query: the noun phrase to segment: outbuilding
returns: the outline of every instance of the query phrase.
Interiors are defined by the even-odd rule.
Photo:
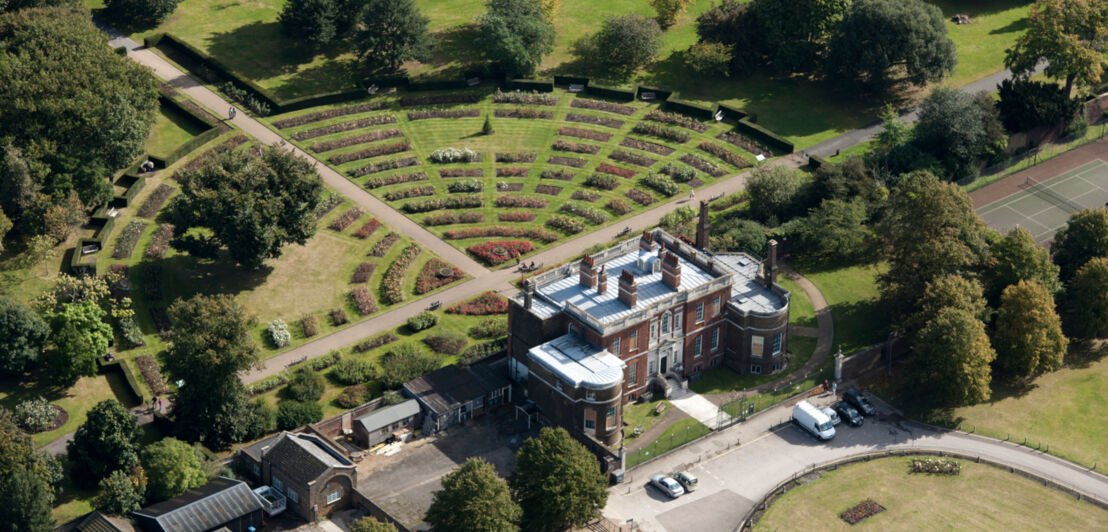
[[[414,399],[409,399],[399,403],[372,411],[356,419],[353,424],[353,434],[360,444],[367,448],[386,442],[401,430],[408,429],[413,430],[418,427],[419,418],[421,410],[418,402]]]

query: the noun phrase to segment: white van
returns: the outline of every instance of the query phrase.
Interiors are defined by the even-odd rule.
[[[831,440],[836,433],[831,419],[823,412],[807,401],[801,401],[794,406],[793,413],[793,422],[823,441]]]

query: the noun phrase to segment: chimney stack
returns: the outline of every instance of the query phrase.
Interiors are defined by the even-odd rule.
[[[708,205],[708,201],[700,200],[699,217],[696,232],[696,239],[695,244],[697,248],[704,250],[708,250],[709,246],[709,230],[711,226],[709,222]]]
[[[776,240],[770,239],[767,243],[767,256],[763,266],[764,270],[763,277],[767,288],[771,288],[775,281],[777,271],[777,248],[778,244]]]
[[[632,308],[637,304],[637,284],[634,276],[628,269],[623,269],[619,281],[619,300],[623,302],[627,305]]]
[[[601,269],[598,274],[597,279],[597,290],[598,294],[605,294],[607,289],[608,276],[606,272],[606,266],[602,265]]]
[[[654,235],[649,231],[644,231],[642,236],[639,242],[640,250],[652,252],[658,249],[658,247],[654,240]]]
[[[681,266],[677,255],[672,252],[663,252],[662,262],[661,267],[663,283],[675,291],[679,289],[681,278]]]
[[[594,268],[595,262],[593,258],[586,253],[579,264],[579,281],[582,286],[587,287],[592,287],[596,286],[596,273]]]
[[[525,309],[531,309],[533,300],[534,289],[533,284],[530,280],[524,280],[524,305]]]

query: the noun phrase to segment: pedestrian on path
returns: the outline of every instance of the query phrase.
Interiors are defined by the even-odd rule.
[[[158,412],[162,412],[163,404],[162,400],[163,399],[159,398],[157,400],[157,408]]]
[[[229,109],[228,114],[230,120],[234,119],[237,113],[237,110],[232,105]]]
[[[694,200],[695,196],[695,190],[691,188],[690,187],[689,198],[688,196],[688,201],[691,202]]]

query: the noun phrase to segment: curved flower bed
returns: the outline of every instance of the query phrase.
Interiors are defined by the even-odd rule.
[[[517,256],[521,256],[533,251],[534,247],[529,241],[491,241],[467,247],[467,251],[482,261],[491,266],[496,266],[514,260]]]
[[[433,258],[426,263],[416,280],[415,291],[418,294],[423,294],[459,280],[465,275],[463,271],[447,262],[437,258]],[[445,272],[449,272],[449,275],[444,275]]]
[[[366,103],[332,109],[316,112],[274,122],[274,126],[283,129],[291,128],[297,126],[347,115],[360,113],[383,109],[388,104],[383,100],[379,100]]]
[[[175,227],[171,224],[160,224],[155,232],[153,237],[144,254],[146,258],[158,259],[163,258],[168,251],[170,241],[174,235]]]
[[[508,310],[508,300],[504,297],[494,292],[489,291],[481,294],[469,300],[454,305],[447,308],[445,312],[450,314],[473,315],[484,315],[505,314]]]
[[[548,202],[546,199],[537,197],[521,195],[502,194],[497,198],[496,205],[499,207],[512,207],[535,208],[547,208]]]
[[[608,118],[596,117],[588,115],[584,115],[575,113],[568,113],[566,117],[567,121],[597,125],[617,129],[621,128],[625,122],[622,121]]]
[[[396,174],[389,176],[374,177],[367,180],[365,187],[369,189],[379,188],[379,187],[396,184],[419,181],[424,181],[428,179],[424,172],[417,172],[405,174]]]
[[[569,136],[602,142],[606,142],[610,140],[613,134],[607,133],[599,132],[573,127],[564,126],[559,129],[559,135]]]
[[[330,229],[341,232],[351,225],[355,221],[362,216],[363,212],[360,208],[354,207],[344,212],[329,225]]]
[[[726,148],[720,144],[706,141],[702,141],[697,148],[715,156],[740,169],[752,166],[744,157]]]
[[[467,195],[463,196],[451,196],[443,198],[436,198],[411,202],[405,204],[401,207],[405,212],[412,213],[420,213],[443,209],[454,209],[477,208],[483,206],[483,198],[479,195]]]
[[[293,140],[302,141],[335,133],[379,125],[392,124],[396,123],[395,117],[391,115],[385,114],[331,125],[299,132],[292,135]]]
[[[557,233],[534,227],[527,227],[523,228],[502,226],[492,226],[490,227],[475,227],[449,230],[444,233],[444,238],[451,240],[458,240],[470,238],[489,237],[524,237],[546,243],[555,242],[560,237]]]
[[[418,186],[410,188],[392,191],[390,191],[384,194],[384,198],[388,201],[394,201],[416,197],[431,196],[435,195],[435,187],[427,185],[429,186]]]
[[[353,301],[360,314],[364,316],[376,312],[378,309],[377,305],[369,291],[365,286],[358,286],[351,290],[350,294]]]
[[[383,299],[385,303],[390,305],[398,303],[404,300],[403,285],[404,276],[407,270],[423,250],[418,244],[413,243],[403,250],[398,258],[390,265],[382,279],[381,290]]]
[[[429,215],[423,218],[423,224],[430,226],[447,225],[469,223],[478,223],[483,222],[485,218],[483,213],[475,212],[448,212]]]
[[[401,137],[404,135],[397,129],[376,130],[366,134],[317,143],[309,146],[309,150],[319,153],[350,146],[392,138]]]
[[[371,218],[365,224],[354,233],[354,236],[361,239],[365,239],[372,235],[381,225],[380,221],[375,218]]]

